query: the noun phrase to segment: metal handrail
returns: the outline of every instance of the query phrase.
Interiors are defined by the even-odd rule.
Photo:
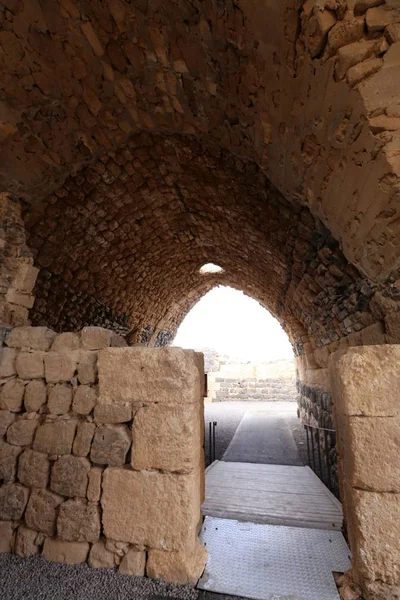
[[[319,477],[323,481],[330,491],[338,497],[339,495],[339,491],[337,487],[333,482],[329,455],[330,451],[328,439],[328,434],[333,433],[336,437],[336,431],[331,429],[305,424],[304,425],[306,431],[308,463],[310,467]],[[323,432],[323,447],[325,451],[325,469],[323,463],[321,449],[321,432]],[[316,464],[316,460],[318,460],[318,470]],[[311,452],[310,449],[310,437],[311,439]]]

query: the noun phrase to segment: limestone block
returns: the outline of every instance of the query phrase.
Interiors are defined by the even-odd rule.
[[[200,474],[181,475],[163,474],[158,472],[132,471],[120,468],[107,468],[103,475],[101,504],[103,511],[102,517],[104,532],[107,538],[123,541],[138,545],[143,545],[158,549],[177,550],[185,548],[195,535],[200,513]]]
[[[96,422],[101,423],[115,423],[113,424],[128,422],[132,420],[133,412],[133,408],[131,404],[121,405],[114,404],[102,402],[100,401],[96,406],[94,412],[94,418]]]
[[[59,415],[68,413],[70,409],[72,400],[72,387],[66,384],[57,384],[50,388],[48,402],[48,409],[50,413]]]
[[[112,332],[110,346],[115,347],[128,347],[128,344],[123,336],[115,333],[116,332]]]
[[[97,568],[106,567],[111,568],[115,567],[116,563],[115,557],[114,553],[107,550],[105,546],[105,542],[104,537],[95,542],[92,547],[89,556],[88,560],[88,564],[92,567]]]
[[[44,381],[40,380],[35,380],[29,382],[25,388],[24,401],[25,410],[28,412],[35,412],[39,411],[42,406],[46,403],[46,386]]]
[[[105,545],[106,549],[118,556],[122,558],[125,555],[129,548],[129,543],[125,542],[120,542],[115,540],[105,539]],[[144,547],[139,550],[144,551]]]
[[[81,334],[82,340],[82,344],[85,349],[92,350],[96,350],[110,346],[113,333],[112,331],[101,327],[96,327],[91,326],[83,328]]]
[[[400,21],[400,9],[396,10],[395,9],[391,10],[389,6],[384,5],[368,9],[366,16],[366,23],[369,31],[372,32],[382,31],[389,25]]]
[[[347,83],[352,87],[364,79],[375,73],[380,69],[383,64],[383,60],[380,58],[371,58],[351,67],[347,73]]]
[[[9,444],[2,440],[0,440],[0,480],[11,481],[15,478],[16,474],[17,464],[18,457],[22,450],[21,447]]]
[[[11,287],[8,289],[5,297],[7,302],[13,305],[21,306],[27,309],[32,309],[35,299],[32,294],[26,294],[18,291]]]
[[[51,351],[68,354],[73,351],[79,350],[80,346],[80,338],[79,334],[75,333],[67,332],[63,332],[65,333],[58,334],[54,340],[51,347]]]
[[[324,48],[327,38],[328,33],[332,27],[336,24],[336,19],[334,13],[329,10],[319,11],[321,10],[316,10],[310,19],[308,29],[309,35],[308,46],[311,57],[315,57],[319,55]]]
[[[207,558],[207,553],[206,549],[202,547],[196,539],[196,544],[193,544],[193,549],[190,550],[186,549],[180,551],[168,552],[161,550],[149,549],[146,571],[147,575],[153,579],[161,579],[165,581],[177,584],[188,584],[195,585],[199,579],[204,569]]]
[[[46,488],[49,480],[50,468],[50,462],[46,454],[34,451],[30,449],[26,449],[20,456],[18,464],[18,478],[21,483],[30,488]]]
[[[398,368],[400,357],[400,345],[387,345],[383,346],[375,345],[374,346],[352,347],[344,354],[338,352],[331,355],[330,362],[330,372],[336,408],[338,414],[349,416],[400,416],[400,372]]]
[[[19,264],[16,276],[13,282],[14,287],[21,292],[30,293],[32,292],[36,281],[39,270],[38,268],[33,266],[31,263],[26,262]]]
[[[17,354],[16,350],[13,348],[9,348],[3,347],[5,348],[0,348],[0,378],[4,378],[14,376],[17,374],[15,363]]]
[[[161,348],[129,347],[127,348],[111,348],[100,350],[98,359],[99,395],[102,401],[124,405],[131,402],[148,403],[156,402],[162,404],[187,404],[198,403],[202,393],[204,375],[200,372],[195,352],[178,348]]]
[[[101,493],[101,488],[103,469],[99,467],[94,467],[90,469],[89,476],[89,481],[87,491],[87,496],[88,500],[92,502],[96,502],[100,501]]]
[[[95,432],[96,426],[94,423],[82,422],[78,424],[76,435],[73,446],[73,452],[76,456],[85,457],[89,454],[93,437]]]
[[[70,381],[74,376],[77,365],[77,358],[75,354],[76,353],[66,354],[58,352],[49,352],[44,356],[45,368],[45,375],[47,383],[56,383]]]
[[[33,445],[34,450],[52,455],[63,455],[71,453],[77,423],[75,419],[69,419],[67,420],[59,420],[52,422],[48,422],[43,424],[38,427]]]
[[[90,464],[88,460],[83,458],[70,455],[61,457],[54,463],[51,474],[51,480],[50,489],[65,496],[74,497],[86,497]]]
[[[89,543],[85,542],[71,542],[56,540],[57,539],[46,538],[44,544],[42,556],[46,559],[56,562],[70,564],[80,564],[86,562],[89,551]]]
[[[0,519],[5,521],[21,519],[28,501],[29,493],[29,489],[17,483],[4,483],[0,489]]]
[[[362,345],[381,345],[385,344],[385,330],[381,321],[367,327],[361,331]]]
[[[14,535],[13,525],[12,521],[0,521],[0,553],[7,552],[11,552],[13,548],[13,533]]]
[[[11,379],[4,384],[1,389],[0,396],[0,409],[6,410],[10,410],[12,412],[18,412],[22,410],[22,403],[24,392],[24,383],[19,379]]]
[[[379,47],[376,40],[363,40],[347,45],[339,49],[337,55],[338,59],[335,66],[335,75],[337,80],[343,79],[348,69],[371,56],[375,56],[375,50],[379,51]]]
[[[78,373],[78,379],[81,384],[89,384],[97,382],[97,352],[89,351],[81,351],[77,369]]]
[[[21,379],[40,379],[44,377],[44,353],[40,351],[35,351],[31,352],[20,352],[16,359],[16,368],[18,375]]]
[[[130,548],[123,558],[121,562],[119,567],[119,571],[121,574],[135,576],[145,576],[146,556],[146,552],[138,550],[135,548]]]
[[[38,426],[38,420],[25,418],[16,421],[8,428],[7,433],[7,442],[14,445],[19,446],[28,446],[32,444],[36,430]]]
[[[97,398],[97,394],[96,389],[87,385],[81,385],[76,388],[74,392],[73,403],[73,411],[79,414],[84,415],[88,415],[92,411],[95,406]]]
[[[199,464],[201,447],[201,436],[202,426],[199,409],[197,405],[181,406],[152,405],[138,409],[134,418],[132,432],[133,436],[132,467],[138,470],[157,469],[187,473],[196,470]]]
[[[87,503],[86,501],[77,499],[68,500],[61,505],[57,522],[57,535],[59,539],[70,541],[80,541],[95,542],[99,539],[101,530],[100,515],[100,510],[98,505],[93,503]]]
[[[34,530],[45,533],[50,536],[54,535],[56,527],[57,513],[57,509],[64,500],[63,497],[44,489],[38,489],[36,490],[32,490],[25,515],[25,520],[28,527]]]
[[[123,425],[102,425],[97,428],[92,444],[90,458],[93,463],[112,466],[119,466],[124,464],[126,460],[126,456],[131,445],[131,433],[127,426]]]
[[[390,313],[385,316],[385,322],[388,339],[392,344],[400,343],[400,312],[396,312]]]
[[[385,36],[388,41],[390,44],[394,44],[398,42],[400,42],[400,22],[398,23],[388,25],[385,29]],[[399,595],[400,597],[400,593],[399,591]]]
[[[35,350],[48,351],[56,335],[56,333],[46,327],[33,327],[26,326],[22,327],[17,327],[11,330],[6,339],[6,343],[8,347],[21,348],[27,350]]]
[[[39,546],[37,542],[40,535],[37,531],[32,530],[28,528],[24,525],[20,525],[17,531],[15,545],[15,552],[21,557],[25,558],[31,556],[37,555],[39,552]]]
[[[8,427],[15,421],[16,415],[16,414],[7,410],[0,410],[0,437],[6,436],[5,435]]]
[[[400,600],[400,585],[389,585],[384,583],[380,581],[372,581],[365,579],[362,581],[363,597],[367,600]]]
[[[398,494],[372,492],[352,489],[351,494],[352,509],[349,518],[349,526],[354,543],[352,548],[354,564],[359,572],[366,578],[370,580],[378,580],[390,585],[398,585],[400,578],[400,550],[397,524],[400,511],[400,495]]]

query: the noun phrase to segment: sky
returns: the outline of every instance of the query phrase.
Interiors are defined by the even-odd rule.
[[[207,293],[192,309],[183,321],[172,345],[187,348],[214,348],[220,353],[246,360],[258,362],[276,360],[280,358],[293,358],[292,348],[285,333],[277,320],[255,300],[232,288],[219,286]]]

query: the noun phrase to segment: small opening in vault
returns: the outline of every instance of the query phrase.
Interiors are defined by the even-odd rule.
[[[211,263],[206,263],[199,269],[199,273],[203,275],[206,274],[210,274],[223,273],[224,269],[221,267],[215,264]]]

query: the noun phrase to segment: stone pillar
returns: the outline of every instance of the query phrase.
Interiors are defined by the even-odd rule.
[[[400,345],[355,347],[333,354],[330,359],[330,370],[338,438],[339,465],[344,511],[353,558],[354,577],[361,586],[366,600],[399,600],[400,593]]]

